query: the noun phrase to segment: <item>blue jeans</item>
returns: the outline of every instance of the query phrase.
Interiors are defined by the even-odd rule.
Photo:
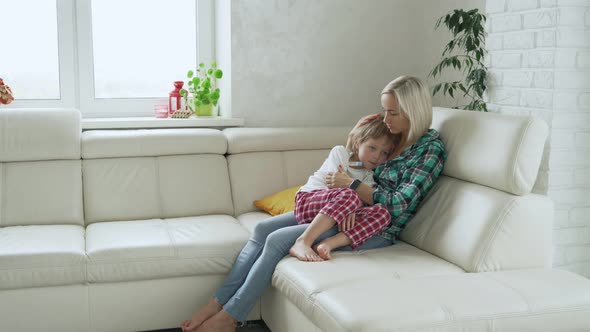
[[[251,237],[238,256],[229,274],[224,283],[214,294],[215,299],[222,305],[225,311],[238,321],[244,321],[259,297],[271,283],[271,279],[276,266],[281,259],[285,257],[296,240],[310,224],[298,225],[292,212],[291,212],[264,220],[256,226]],[[362,250],[378,248],[389,246],[392,242],[378,235],[367,241],[356,250]],[[337,227],[333,227],[318,238],[314,244],[338,233]],[[337,250],[353,250],[349,245]]]

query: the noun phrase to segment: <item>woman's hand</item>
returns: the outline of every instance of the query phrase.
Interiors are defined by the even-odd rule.
[[[344,171],[340,164],[338,167],[338,172],[328,172],[324,180],[328,188],[332,189],[333,188],[347,188],[351,183],[354,179]]]
[[[353,228],[355,224],[355,214],[354,212],[349,215],[346,218],[342,223],[338,225],[338,229],[340,233],[341,232],[349,230]]]
[[[357,128],[363,125],[364,125],[380,116],[380,113],[374,113],[376,114],[371,114],[363,117],[358,121],[354,128]]]

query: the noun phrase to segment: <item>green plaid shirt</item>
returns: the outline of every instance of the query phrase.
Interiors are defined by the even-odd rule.
[[[375,169],[374,176],[377,186],[373,194],[373,200],[375,204],[379,203],[385,206],[391,214],[391,224],[380,235],[394,242],[414,215],[419,205],[431,188],[441,173],[447,156],[443,142],[440,140],[438,132],[431,128],[427,133],[420,138],[416,143],[407,148],[396,158],[383,163]]]

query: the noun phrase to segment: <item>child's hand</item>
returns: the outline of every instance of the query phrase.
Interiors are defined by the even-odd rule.
[[[340,164],[338,167],[338,172],[328,172],[324,180],[328,188],[344,188],[348,187],[353,180],[353,178],[346,173]]]

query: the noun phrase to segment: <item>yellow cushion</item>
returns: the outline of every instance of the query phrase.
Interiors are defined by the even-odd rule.
[[[296,192],[298,191],[301,186],[294,186],[296,187],[289,188],[256,201],[253,202],[256,207],[272,215],[273,216],[289,212],[294,210]]]

